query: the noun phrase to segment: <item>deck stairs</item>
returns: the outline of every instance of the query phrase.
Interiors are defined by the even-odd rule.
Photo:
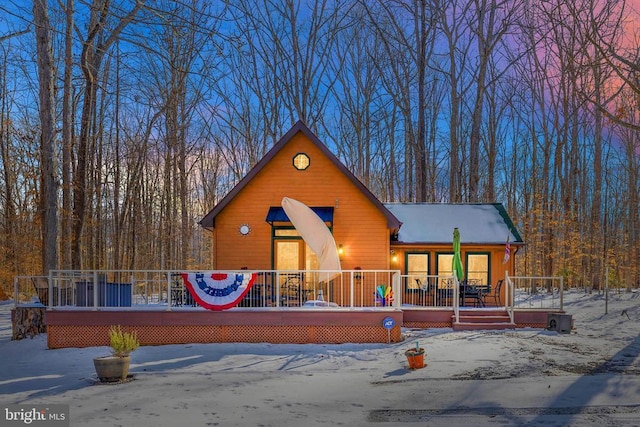
[[[495,330],[516,329],[516,324],[512,322],[506,310],[480,308],[478,309],[461,309],[459,313],[459,322],[455,322],[455,315],[452,316],[453,331],[482,330]]]

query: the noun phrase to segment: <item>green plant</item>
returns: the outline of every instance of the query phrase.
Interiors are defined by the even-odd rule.
[[[137,349],[140,345],[135,331],[131,332],[124,332],[120,326],[111,326],[109,331],[110,345],[111,346],[113,355],[119,357],[125,357]]]

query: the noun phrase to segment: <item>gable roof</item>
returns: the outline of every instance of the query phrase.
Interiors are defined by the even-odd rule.
[[[461,235],[462,244],[504,244],[508,236],[511,244],[518,245],[525,244],[502,204],[498,203],[488,204],[454,204],[432,203],[388,203],[384,205],[403,223],[398,234],[398,243],[420,243],[439,244],[452,242],[454,227],[458,228]]]
[[[338,168],[385,217],[387,221],[387,228],[394,230],[399,229],[402,223],[377,198],[352,172],[347,169],[344,165],[318,138],[302,121],[298,121],[265,155],[239,182],[199,223],[204,228],[211,229],[215,227],[215,218],[227,205],[269,162],[297,133],[301,132],[314,144],[318,147],[323,154]]]

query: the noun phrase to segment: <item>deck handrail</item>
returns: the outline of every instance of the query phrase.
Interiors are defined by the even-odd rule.
[[[512,301],[514,309],[521,307],[523,305],[528,304],[527,309],[534,309],[533,304],[539,304],[541,309],[545,309],[552,308],[562,310],[564,309],[564,276],[508,276],[511,283]],[[518,295],[526,295],[526,297],[516,301]],[[541,283],[546,283],[548,286],[540,286]],[[556,299],[559,301],[556,306]]]
[[[153,270],[105,270],[51,270],[48,276],[49,296],[56,292],[58,297],[47,300],[47,308],[76,307],[88,310],[99,310],[103,307],[128,308],[133,305],[138,306],[145,305],[149,308],[171,310],[180,305],[184,305],[185,292],[181,274],[206,271],[213,271],[223,273],[256,273],[262,282],[263,291],[269,286],[269,305],[265,296],[262,300],[263,306],[243,305],[242,308],[278,308],[291,307],[302,308],[304,302],[312,297],[317,297],[323,286],[340,298],[339,307],[344,309],[362,307],[373,308],[398,309],[402,303],[402,285],[399,270],[237,270],[177,270],[173,269]],[[14,305],[20,305],[29,301],[35,293],[30,281],[33,276],[15,276],[14,281]],[[283,275],[295,275],[301,278],[300,284],[299,300],[282,300],[281,288]],[[393,292],[393,301],[386,300],[381,303],[375,292],[378,285],[389,286]],[[339,273],[336,277],[328,282],[319,282],[319,276],[324,273]],[[175,288],[180,290],[183,299],[180,303],[173,300]],[[64,296],[60,293],[61,287],[65,289]],[[122,305],[124,296],[128,305]],[[195,306],[191,298],[189,305]],[[110,299],[116,302],[110,304]],[[325,293],[325,297],[332,297]]]
[[[453,306],[455,319],[455,323],[459,323],[460,315],[459,299],[460,291],[460,282],[454,268],[453,277],[454,288],[452,302]]]

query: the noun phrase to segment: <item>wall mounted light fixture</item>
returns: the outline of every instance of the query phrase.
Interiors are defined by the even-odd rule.
[[[344,253],[344,249],[342,244],[339,244],[338,247],[338,253],[341,257]]]
[[[395,250],[391,250],[390,252],[391,256],[391,261],[394,263],[396,263],[398,260],[397,254],[396,254]]]

